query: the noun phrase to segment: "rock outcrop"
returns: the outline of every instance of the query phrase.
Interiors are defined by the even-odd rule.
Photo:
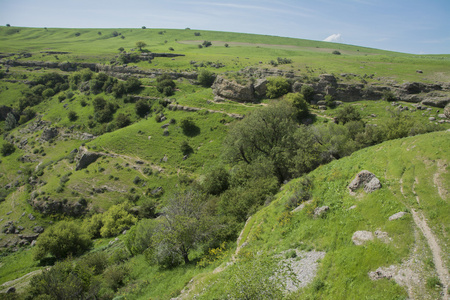
[[[84,151],[80,151],[77,157],[77,162],[75,170],[77,171],[80,170],[84,169],[97,160],[101,155],[101,154],[94,152]]]
[[[217,77],[212,86],[213,92],[215,96],[215,101],[220,101],[226,99],[232,100],[240,102],[251,102],[256,99],[255,90],[253,84],[242,85],[234,81],[228,80],[221,76],[217,76]]]
[[[381,184],[378,178],[372,173],[366,170],[362,170],[364,171],[359,172],[349,185],[348,187],[351,192],[355,192],[358,188],[363,187],[366,193],[370,193],[381,188]]]

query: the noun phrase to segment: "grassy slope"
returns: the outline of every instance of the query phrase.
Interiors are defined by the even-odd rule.
[[[191,70],[190,61],[220,61],[227,66],[216,71],[237,70],[247,66],[261,65],[265,66],[271,60],[281,57],[290,57],[294,63],[281,67],[316,75],[323,73],[338,73],[373,74],[377,77],[391,78],[395,80],[442,81],[449,78],[450,55],[411,55],[355,46],[316,41],[270,36],[212,31],[145,29],[73,29],[12,28],[0,27],[1,52],[15,52],[28,51],[35,55],[27,60],[64,61],[89,61],[109,64],[109,59],[118,53],[117,48],[122,47],[128,51],[135,46],[136,42],[142,40],[149,46],[145,47],[153,52],[169,52],[169,47],[174,48],[174,52],[185,54],[185,57],[178,57],[173,60],[162,58],[155,59],[152,64],[142,62],[137,65],[145,69],[152,68]],[[70,54],[56,56],[38,53],[42,51],[66,51]],[[204,40],[213,41],[213,47],[200,49],[196,46]],[[113,31],[121,33],[125,38],[111,36]],[[332,50],[339,50],[343,55],[331,55]],[[423,74],[416,74],[417,69],[423,70]],[[200,32],[201,36],[194,36],[194,32]],[[223,43],[229,43],[229,47],[225,48]],[[74,36],[79,31],[80,36]],[[16,29],[20,31],[12,33]],[[158,33],[164,30],[164,34]]]
[[[414,239],[414,224],[410,215],[395,221],[388,221],[389,216],[400,211],[409,211],[410,206],[424,213],[430,226],[439,239],[447,265],[450,261],[448,253],[449,238],[448,233],[450,204],[448,198],[439,198],[437,186],[430,182],[438,170],[437,164],[445,163],[447,167],[439,173],[443,188],[448,192],[450,180],[449,175],[450,145],[449,132],[439,132],[403,139],[391,141],[359,151],[348,157],[321,167],[314,171],[309,175],[313,180],[313,203],[300,212],[291,214],[285,223],[280,222],[280,217],[285,210],[284,203],[296,189],[297,180],[294,180],[284,187],[272,204],[258,212],[246,226],[241,244],[247,241],[246,251],[263,253],[267,255],[276,254],[288,249],[316,249],[327,253],[321,263],[315,283],[299,291],[293,298],[348,299],[391,299],[405,297],[406,291],[390,280],[371,281],[366,274],[382,266],[387,266],[404,262],[412,255],[414,247],[419,247],[419,252],[414,255],[418,265],[422,265],[421,275],[426,278],[435,275],[428,247],[421,245],[421,239]],[[192,294],[200,293],[202,299],[208,299],[223,294],[233,267],[221,273],[202,276]],[[357,196],[351,196],[346,187],[360,170],[369,170],[379,178],[382,184],[382,189],[371,194],[359,192]],[[363,246],[355,246],[350,239],[356,230],[386,231],[392,240],[388,245],[376,240]],[[314,219],[307,213],[316,207],[328,205],[331,209],[325,218]],[[421,200],[420,205],[416,202],[410,186],[415,177],[419,180],[414,187]],[[399,179],[405,183],[406,198],[401,194]],[[430,297],[438,297],[435,290],[426,290]],[[204,287],[212,284],[206,292],[201,292]],[[414,290],[424,289],[424,282]],[[352,205],[356,205],[356,209],[348,210]]]

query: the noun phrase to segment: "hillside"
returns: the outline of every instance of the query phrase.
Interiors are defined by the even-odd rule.
[[[82,298],[117,299],[220,298],[318,298],[328,299],[373,298],[447,299],[448,294],[449,192],[450,55],[412,55],[348,45],[271,36],[185,29],[80,29],[0,27],[0,228],[0,292],[15,287],[10,299],[30,299],[46,295],[52,300],[75,294]],[[359,189],[352,195],[346,186],[363,170],[371,171],[379,180],[382,188],[368,194]],[[351,239],[356,230],[373,239],[358,246]],[[405,211],[400,219],[389,222],[389,216]]]

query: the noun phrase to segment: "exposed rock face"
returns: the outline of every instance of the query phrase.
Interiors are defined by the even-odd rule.
[[[212,86],[213,92],[215,94],[215,98],[223,99],[223,98],[241,102],[251,101],[255,100],[254,89],[253,85],[249,84],[250,85],[241,85],[233,81],[228,80],[221,76],[217,76],[217,77]]]
[[[44,200],[34,198],[29,201],[33,208],[45,215],[62,214],[69,216],[77,217],[83,215],[86,211],[86,203],[74,202],[68,202],[64,201],[54,200],[48,198]]]
[[[357,231],[353,234],[352,239],[353,243],[356,245],[362,245],[366,242],[374,239],[372,232],[366,231]]]
[[[101,154],[93,152],[91,152],[85,151],[87,152],[80,153],[78,157],[76,167],[75,169],[76,171],[81,170],[87,167],[98,159],[101,155]]]
[[[447,104],[444,110],[444,114],[446,117],[446,118],[450,119],[450,103],[448,104]]]
[[[370,193],[380,188],[381,188],[381,184],[378,178],[372,173],[366,170],[362,170],[364,171],[359,172],[353,180],[349,185],[348,187],[352,193],[353,192],[356,191],[359,187],[363,186],[366,193]]]
[[[265,79],[259,79],[255,82],[254,87],[254,92],[257,98],[260,98],[265,97],[267,90],[267,85],[268,81]]]
[[[48,141],[58,136],[59,132],[57,128],[45,128],[42,133],[41,138],[43,140]]]
[[[434,97],[430,98],[427,98],[422,101],[422,104],[431,106],[435,107],[444,108],[446,105],[450,103],[450,97]]]

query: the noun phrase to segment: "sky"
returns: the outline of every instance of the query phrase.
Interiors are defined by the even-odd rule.
[[[0,0],[0,25],[29,27],[106,28],[139,28],[144,26],[148,28],[183,29],[188,27],[192,29],[251,33],[335,42],[414,54],[450,54],[450,0],[288,0],[284,1],[248,0],[234,1],[217,0],[186,0],[61,0]]]

